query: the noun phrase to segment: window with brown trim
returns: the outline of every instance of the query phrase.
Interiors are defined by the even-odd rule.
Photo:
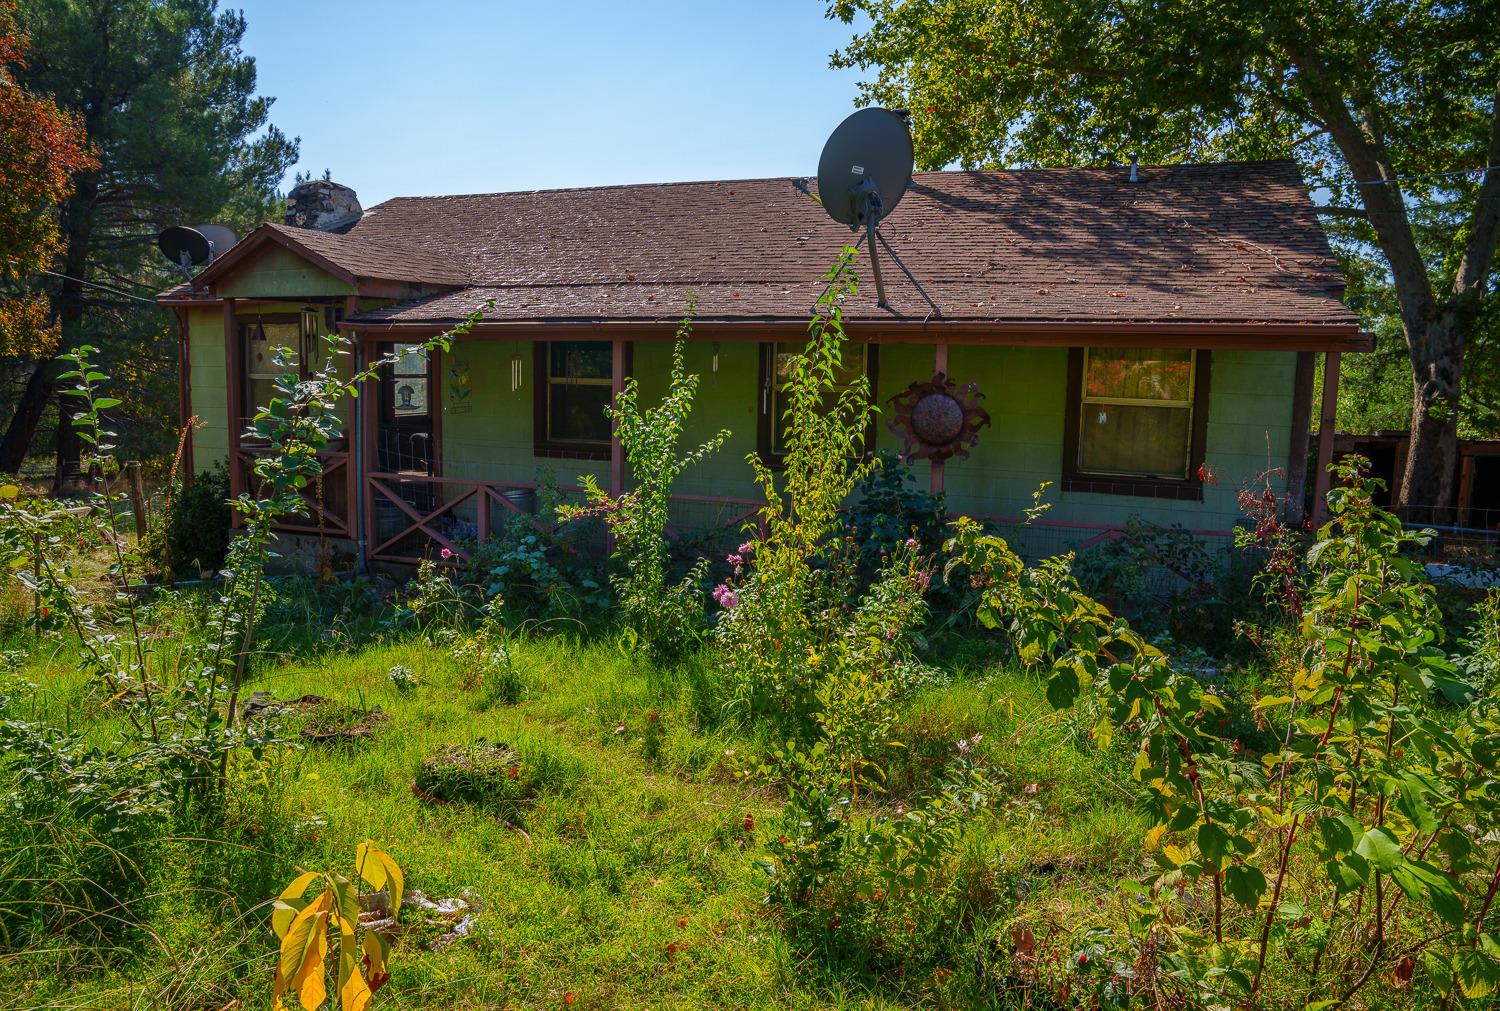
[[[788,376],[787,366],[790,358],[803,352],[806,346],[803,342],[762,343],[758,412],[758,451],[761,459],[772,465],[779,465],[784,460],[788,405],[785,389]],[[862,374],[868,376],[871,402],[875,404],[878,369],[878,347],[868,344],[846,344],[843,349],[843,367],[835,378],[834,396],[846,389]],[[873,452],[875,435],[873,416],[865,440],[865,452]]]
[[[261,313],[240,315],[237,319],[243,352],[243,426],[247,428],[256,412],[277,396],[276,381],[281,375],[290,374],[302,380],[308,379],[325,365],[330,352],[318,334],[332,330],[319,327],[325,317],[315,306],[306,306],[298,312]],[[277,349],[284,349],[283,364],[276,364]]]
[[[611,424],[604,411],[611,403],[613,385],[613,347],[609,341],[571,341],[567,342],[538,342],[534,347],[535,380],[534,401],[534,439],[536,455],[573,458],[606,459],[610,456]],[[629,348],[627,344],[627,374],[629,370]]]
[[[1210,352],[1185,349],[1122,348],[1077,348],[1070,349],[1064,447],[1063,490],[1194,500],[1201,500],[1208,411]]]
[[[277,396],[276,381],[281,375],[290,373],[305,379],[303,326],[300,314],[280,313],[238,318],[244,357],[243,428],[247,426],[258,410],[265,407]],[[277,348],[285,348],[285,363],[278,365],[275,360]]]

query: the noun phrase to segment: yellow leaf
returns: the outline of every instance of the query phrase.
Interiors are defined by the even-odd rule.
[[[332,904],[332,893],[326,890],[296,915],[281,943],[278,972],[286,981],[289,988],[296,989],[296,982],[314,948],[321,942],[322,951],[326,952],[326,919]],[[317,960],[321,967],[321,956]]]
[[[324,964],[327,953],[327,912],[320,912],[315,918],[314,939],[296,976],[291,979],[290,984],[296,991],[299,1002],[306,1011],[319,1011],[327,996],[327,989]]]
[[[1143,749],[1138,752],[1138,756],[1134,764],[1133,771],[1133,778],[1138,781],[1141,780],[1142,775],[1146,770],[1150,768],[1150,759],[1147,750]]]
[[[372,999],[372,994],[357,965],[358,950],[351,935],[347,938],[341,939],[341,951],[339,961],[339,1001],[340,1011],[366,1011]]]
[[[1147,851],[1154,851],[1160,843],[1167,830],[1167,824],[1160,824],[1149,830],[1145,838],[1145,847]]]
[[[294,906],[278,899],[272,902],[272,924],[273,930],[278,939],[284,939],[288,929],[300,910],[299,906]]]
[[[383,851],[377,851],[377,855],[384,867],[388,878],[391,902],[391,914],[394,919],[399,917],[404,888],[404,875],[398,864],[387,854]]]
[[[367,840],[357,846],[356,859],[356,866],[361,877],[370,885],[373,890],[379,890],[385,887],[386,881],[386,874],[384,866],[375,855],[380,851],[372,841]]]
[[[317,872],[308,871],[299,875],[281,892],[279,897],[284,901],[290,901],[301,897],[311,883],[319,877]]]
[[[277,900],[273,903],[272,924],[277,938],[285,938],[287,930],[297,914],[303,907],[300,903],[301,898],[306,889],[319,875],[314,872],[305,872],[297,877],[280,894]]]
[[[1187,862],[1189,858],[1188,853],[1176,845],[1168,844],[1163,851],[1167,859],[1177,866],[1179,866]]]
[[[21,488],[14,484],[5,484],[0,486],[0,499],[4,499],[8,500],[18,498]]]
[[[324,965],[328,947],[327,924],[332,897],[326,890],[297,916],[283,941],[277,975],[280,992],[294,991],[304,1011],[317,1011],[327,997]],[[277,1007],[281,1006],[279,992],[276,996]]]
[[[336,900],[338,927],[341,934],[352,938],[359,922],[360,910],[358,894],[353,884],[347,879],[338,875],[333,875],[333,884]]]
[[[366,931],[363,937],[363,949],[365,957],[369,963],[368,970],[370,980],[375,981],[388,974],[389,943],[386,938],[374,931]]]
[[[397,863],[375,843],[368,840],[357,847],[356,861],[361,877],[376,890],[388,888],[390,897],[391,913],[393,917],[399,917],[402,895],[404,888],[404,875]]]
[[[1097,746],[1101,750],[1107,750],[1113,741],[1112,726],[1107,716],[1101,716],[1093,728],[1093,732]]]

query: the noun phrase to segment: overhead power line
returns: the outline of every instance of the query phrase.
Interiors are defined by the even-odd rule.
[[[145,297],[106,285],[43,268],[36,268],[33,272],[43,274],[61,279],[73,281],[83,285],[110,293],[120,297],[154,305],[156,304],[155,299]]]

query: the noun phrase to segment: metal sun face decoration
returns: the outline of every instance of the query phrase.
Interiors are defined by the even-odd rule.
[[[969,448],[977,445],[979,430],[991,424],[990,415],[978,404],[983,395],[973,381],[961,387],[941,371],[930,380],[915,381],[906,390],[889,399],[895,410],[887,428],[906,442],[902,456],[908,461],[922,459],[942,461],[955,456],[967,457]]]

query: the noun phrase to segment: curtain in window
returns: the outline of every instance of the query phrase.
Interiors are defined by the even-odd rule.
[[[1194,351],[1170,349],[1087,349],[1085,353],[1079,436],[1078,469],[1099,474],[1187,479],[1191,441]]]

